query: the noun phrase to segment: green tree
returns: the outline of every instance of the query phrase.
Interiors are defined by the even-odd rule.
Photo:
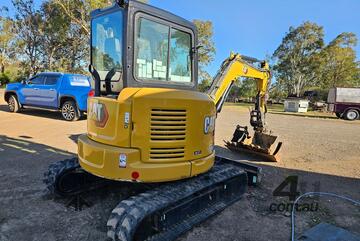
[[[204,21],[195,19],[197,20],[193,20],[198,32],[198,40],[199,46],[198,50],[199,66],[199,77],[200,81],[199,88],[200,91],[206,91],[211,83],[211,77],[204,68],[210,64],[213,60],[216,52],[215,45],[213,39],[213,26],[211,21]]]
[[[10,78],[4,73],[0,73],[0,86],[2,86],[9,83],[10,82]]]
[[[324,34],[322,27],[314,23],[306,22],[295,28],[290,26],[289,31],[283,39],[281,44],[274,52],[273,57],[276,62],[274,69],[274,74],[276,78],[277,84],[282,86],[286,90],[288,94],[294,94],[298,97],[305,87],[312,86],[316,80],[316,68],[318,68],[318,61],[316,61],[315,54],[319,53],[324,44],[323,39]]]
[[[198,51],[198,55],[199,61],[202,66],[206,66],[212,61],[213,61],[216,51],[215,46],[213,40],[213,26],[211,21],[193,20],[198,32],[198,40],[199,46],[201,46]]]
[[[277,101],[277,102],[285,98],[286,98],[287,93],[285,89],[284,91],[282,84],[281,86],[278,82],[273,84],[272,84],[269,89],[269,95],[270,99]]]
[[[317,58],[319,62],[318,75],[318,86],[325,89],[328,89],[335,86],[348,87],[358,86],[360,83],[359,77],[360,67],[359,62],[356,61],[356,54],[355,49],[357,42],[356,34],[352,33],[345,32],[340,34],[333,40],[318,54]]]
[[[41,13],[43,20],[47,23],[42,25],[41,31],[42,35],[41,48],[43,67],[45,70],[54,71],[62,69],[64,67],[59,65],[62,63],[62,59],[67,58],[69,56],[76,55],[76,53],[69,55],[70,51],[65,50],[73,48],[69,43],[70,41],[68,33],[71,31],[70,26],[70,22],[53,1],[45,1],[41,6]]]
[[[203,78],[201,82],[198,85],[198,90],[202,92],[206,92],[209,88],[211,84],[211,78],[209,74],[207,78]],[[207,73],[206,71],[205,73]]]
[[[83,72],[85,68],[89,62],[89,49],[90,27],[90,12],[95,9],[102,8],[111,5],[113,1],[107,0],[51,0],[60,10],[67,21],[69,21],[69,28],[67,32],[66,48],[62,50],[64,56],[72,56],[69,58],[59,60],[62,64],[62,68],[68,71],[79,72]]]
[[[14,25],[13,21],[9,18],[8,17],[0,16],[0,73],[3,74],[5,73],[5,67],[11,63],[11,60],[14,56],[14,39],[15,35],[13,29],[14,31]]]
[[[239,82],[238,87],[238,96],[244,98],[251,98],[256,96],[257,94],[257,82],[255,79],[251,78],[243,78],[241,82]]]
[[[95,9],[104,7],[112,4],[113,1],[109,0],[53,0],[54,3],[59,6],[65,16],[66,15],[70,20],[70,22],[76,26],[89,36],[90,34],[90,12]]]
[[[40,12],[35,8],[33,0],[13,0],[13,4],[15,8],[16,14],[15,12],[14,28],[16,35],[16,41],[18,58],[22,59],[21,64],[22,69],[25,75],[31,75],[37,73],[41,65],[41,50],[40,50],[42,38],[41,30],[43,25],[42,17]]]
[[[14,21],[8,15],[8,7],[0,7],[0,80],[1,84],[5,84],[9,82],[17,80],[19,78],[18,74],[19,68],[19,62],[16,57],[16,35],[14,29]]]

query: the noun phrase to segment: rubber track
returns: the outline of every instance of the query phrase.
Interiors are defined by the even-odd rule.
[[[120,202],[112,212],[107,223],[108,232],[107,236],[114,240],[129,241],[133,239],[134,235],[142,220],[148,216],[169,206],[174,203],[202,190],[244,173],[242,169],[230,164],[220,164],[216,163],[212,169],[208,173],[189,179],[162,185],[156,188],[131,197]],[[240,199],[241,196],[235,198],[231,203],[220,202],[203,211],[198,213],[187,219],[180,222],[173,227],[169,227],[164,231],[148,238],[147,240],[155,241],[160,240],[172,240],[190,229],[195,225],[203,221],[212,215],[220,211],[232,203]]]
[[[56,189],[55,184],[58,177],[66,170],[74,169],[80,167],[77,156],[73,158],[59,161],[58,161],[50,165],[47,172],[44,173],[44,177],[43,181],[51,195],[54,195],[63,196],[62,194],[57,192]]]

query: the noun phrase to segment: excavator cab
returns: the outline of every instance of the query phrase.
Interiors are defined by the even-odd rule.
[[[123,88],[130,87],[153,87],[195,90],[197,85],[197,57],[196,53],[197,35],[196,28],[192,23],[163,10],[158,9],[149,5],[134,1],[123,2],[121,1],[108,8],[95,10],[91,14],[91,59],[90,72],[94,75],[95,96],[106,95],[118,95]]]

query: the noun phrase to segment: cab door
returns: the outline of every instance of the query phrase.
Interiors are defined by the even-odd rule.
[[[43,85],[44,83],[44,79],[42,75],[36,75],[28,80],[21,90],[21,94],[23,97],[24,103],[22,104],[27,105],[40,106],[41,104],[41,93],[40,89]]]
[[[58,106],[58,87],[60,84],[61,75],[47,75],[45,76],[44,77],[44,84],[42,88],[41,89],[41,97],[44,107],[45,105],[48,107],[53,108],[57,108]]]

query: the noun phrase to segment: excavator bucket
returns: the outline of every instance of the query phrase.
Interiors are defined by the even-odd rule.
[[[275,149],[272,148],[277,138],[277,136],[272,135],[257,131],[255,131],[253,137],[250,136],[247,127],[240,126],[238,125],[234,133],[231,141],[224,141],[226,147],[232,151],[253,154],[262,157],[266,161],[276,162],[280,159],[278,154],[283,142],[278,142]]]
[[[273,135],[267,134],[266,134],[262,132],[255,131],[254,134],[254,136],[252,140],[252,144],[259,146],[264,149],[270,149],[272,145],[273,145],[277,138],[278,137]]]

